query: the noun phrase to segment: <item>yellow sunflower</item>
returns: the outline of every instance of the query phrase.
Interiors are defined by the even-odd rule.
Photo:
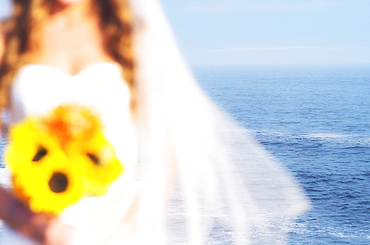
[[[78,142],[78,144],[71,144],[67,151],[71,160],[79,171],[85,190],[91,195],[101,195],[106,193],[110,184],[115,180],[116,180],[123,170],[123,166],[117,157],[113,147],[104,136],[102,133],[95,133],[89,140],[82,142]]]
[[[45,117],[33,118],[28,118],[11,128],[10,132],[8,149],[5,155],[7,164],[12,173],[12,178],[15,192],[18,197],[29,205],[34,212],[48,212],[57,214],[71,204],[75,203],[85,195],[102,195],[106,193],[110,184],[122,173],[123,167],[118,159],[112,146],[105,137],[103,133],[103,127],[99,118],[88,108],[73,104],[66,104],[58,107]]]
[[[13,174],[12,179],[15,192],[20,199],[29,204],[30,208],[36,212],[45,212],[58,213],[69,205],[78,201],[83,195],[82,185],[75,173],[69,166],[68,157],[65,153],[59,146],[57,139],[45,133],[39,120],[31,118],[13,127],[10,134],[10,144],[6,153],[6,161],[9,168]]]

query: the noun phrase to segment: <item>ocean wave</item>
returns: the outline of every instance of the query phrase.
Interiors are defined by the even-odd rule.
[[[331,227],[330,224],[323,224],[317,225],[306,223],[302,223],[298,222],[293,226],[292,235],[294,236],[295,234],[300,235],[306,235],[305,242],[307,238],[312,237],[313,241],[315,236],[324,243],[324,240],[331,244],[336,243],[342,243],[351,240],[353,241],[357,240],[361,241],[370,239],[368,232],[365,228],[357,230],[357,232],[353,232],[350,227]],[[312,220],[315,221],[317,220]]]
[[[366,136],[362,135],[341,134],[331,133],[313,133],[293,134],[275,131],[268,131],[250,130],[252,134],[259,138],[259,137],[270,138],[290,140],[306,140],[333,141],[340,142],[363,143],[370,143],[370,138]]]
[[[325,133],[314,133],[310,134],[304,135],[305,136],[308,138],[314,138],[331,139],[345,138],[354,137],[358,137],[358,135],[343,135],[339,134]]]

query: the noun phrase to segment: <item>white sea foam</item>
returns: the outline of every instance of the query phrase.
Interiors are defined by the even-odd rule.
[[[370,142],[370,138],[365,137],[360,135],[340,134],[332,133],[318,133],[298,134],[294,134],[275,131],[264,131],[250,130],[251,134],[258,136],[271,137],[279,138],[296,139],[305,139],[326,140],[333,140],[348,141],[355,142],[353,141],[364,142]]]
[[[311,138],[317,138],[328,139],[345,138],[352,137],[356,137],[356,135],[345,135],[339,134],[323,133],[313,133],[311,134],[303,135],[304,137]]]
[[[10,185],[10,175],[8,169],[4,168],[0,168],[0,186],[8,188]]]

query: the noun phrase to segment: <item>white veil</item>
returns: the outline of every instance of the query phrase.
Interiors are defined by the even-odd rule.
[[[162,241],[152,243],[187,244],[229,244],[233,241],[239,244],[276,244],[285,242],[291,222],[309,206],[305,197],[291,175],[252,138],[247,131],[220,109],[202,92],[182,59],[162,10],[157,0],[130,0],[137,18],[136,48],[138,67],[138,118],[141,140],[139,177],[144,183],[140,211],[140,226],[150,228],[154,237]]]

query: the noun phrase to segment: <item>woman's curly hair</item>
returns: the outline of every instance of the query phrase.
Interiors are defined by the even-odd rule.
[[[37,48],[38,42],[40,39],[40,30],[50,14],[56,1],[46,0],[13,0],[13,12],[10,18],[4,22],[4,33],[5,37],[4,44],[4,52],[0,64],[0,112],[9,106],[9,94],[11,85],[15,75],[19,68],[28,63],[30,53]],[[127,0],[92,0],[92,8],[99,17],[101,31],[104,43],[104,47],[106,51],[114,61],[121,65],[123,72],[123,76],[132,92],[132,99],[131,103],[133,108],[135,97],[134,70],[135,66],[133,50],[133,29],[131,9]]]

